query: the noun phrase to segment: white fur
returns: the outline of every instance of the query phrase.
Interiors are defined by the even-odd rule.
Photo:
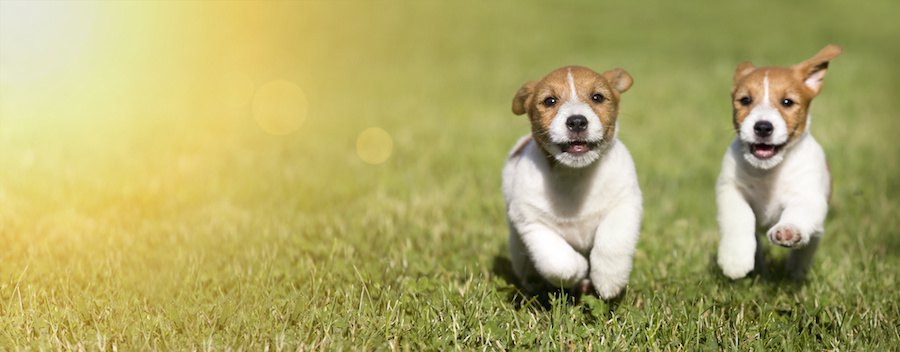
[[[746,147],[742,137],[735,138],[725,155],[717,185],[718,220],[721,233],[718,255],[718,263],[725,275],[733,279],[742,278],[754,269],[754,261],[758,243],[755,233],[756,225],[768,229],[767,236],[771,242],[792,248],[791,256],[787,262],[789,274],[796,278],[802,278],[807,271],[819,240],[823,234],[830,186],[830,178],[823,150],[811,135],[805,133],[778,153],[783,156],[783,161],[772,168],[762,168],[745,158]],[[774,237],[775,231],[794,228],[799,234],[799,240],[790,242],[779,241]]]
[[[632,158],[625,147],[614,139],[602,155],[598,154],[596,161],[579,168],[551,164],[540,148],[530,137],[526,136],[517,143],[503,169],[503,192],[506,202],[510,232],[510,253],[514,272],[529,289],[541,279],[561,287],[570,288],[588,277],[598,294],[605,299],[616,297],[628,283],[642,215],[642,199]],[[528,143],[520,150],[522,143]]]

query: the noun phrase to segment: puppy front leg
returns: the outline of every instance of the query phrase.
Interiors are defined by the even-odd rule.
[[[767,236],[772,243],[782,246],[795,249],[804,247],[809,243],[811,236],[822,234],[824,220],[827,213],[827,202],[824,198],[816,199],[808,198],[803,201],[791,203],[786,205],[778,222],[767,232]]]
[[[794,203],[786,206],[778,223],[767,232],[767,236],[772,243],[793,249],[786,264],[788,273],[793,279],[802,279],[806,274],[812,262],[812,258],[816,250],[823,231],[823,225],[827,212],[827,199],[808,198],[803,202]]]
[[[536,224],[517,229],[518,238],[510,238],[510,250],[519,250],[518,254],[512,253],[514,267],[518,267],[517,273],[523,281],[528,280],[528,272],[533,269],[545,280],[551,284],[565,288],[571,288],[582,279],[586,277],[588,269],[588,263],[584,256],[571,247],[560,235],[545,226]],[[527,254],[530,263],[522,263],[523,248]],[[528,281],[522,283],[528,285]]]
[[[717,256],[717,261],[724,274],[731,279],[739,279],[744,277],[753,270],[757,246],[755,235],[755,216],[752,209],[743,196],[732,183],[720,181],[717,190],[718,221],[721,235]]]
[[[597,228],[593,247],[590,254],[591,271],[590,276],[596,292],[604,299],[610,299],[619,295],[623,288],[627,285],[632,267],[633,256],[639,236],[642,211],[640,196],[628,200],[619,205],[606,215]]]

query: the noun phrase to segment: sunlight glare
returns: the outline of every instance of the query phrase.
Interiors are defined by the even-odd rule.
[[[239,108],[245,106],[253,96],[254,86],[253,80],[247,75],[239,71],[229,71],[222,75],[219,82],[218,92],[219,98],[226,107],[231,108]]]
[[[97,9],[95,4],[87,3],[44,1],[0,1],[0,80],[7,83],[29,81],[50,77],[59,73],[85,53]]]

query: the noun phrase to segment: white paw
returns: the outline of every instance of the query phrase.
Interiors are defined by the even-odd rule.
[[[622,291],[627,284],[627,282],[617,283],[610,280],[606,280],[598,278],[595,274],[591,281],[593,282],[595,291],[599,296],[605,300],[609,300],[614,298],[618,296]]]
[[[718,254],[718,263],[724,274],[728,277],[735,280],[746,277],[754,268],[754,255],[736,255],[720,251]]]
[[[800,248],[806,245],[809,241],[807,236],[802,233],[798,227],[790,224],[777,224],[768,231],[767,234],[768,239],[773,243],[788,248]]]

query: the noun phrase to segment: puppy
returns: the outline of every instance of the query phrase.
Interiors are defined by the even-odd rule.
[[[732,93],[733,111],[733,123],[737,136],[730,145],[725,155],[717,185],[718,220],[721,236],[718,253],[718,263],[725,275],[733,279],[742,278],[753,270],[757,249],[756,226],[768,229],[766,235],[771,243],[792,249],[786,264],[788,275],[798,280],[805,276],[824,230],[823,225],[826,216],[831,189],[830,174],[822,148],[809,133],[811,101],[821,90],[829,62],[841,53],[841,48],[830,44],[810,59],[790,67],[755,67],[749,62],[740,64],[735,73]]]
[[[615,298],[627,284],[630,273],[642,215],[642,199],[632,158],[624,145],[616,140],[620,96],[632,86],[632,77],[620,68],[599,74],[587,68],[571,66],[555,70],[539,81],[526,82],[515,95],[511,110],[517,115],[527,114],[531,124],[532,134],[521,138],[510,153],[503,170],[503,191],[508,213],[510,255],[513,268],[526,291],[533,291],[546,283],[584,293],[592,289],[604,299]]]

